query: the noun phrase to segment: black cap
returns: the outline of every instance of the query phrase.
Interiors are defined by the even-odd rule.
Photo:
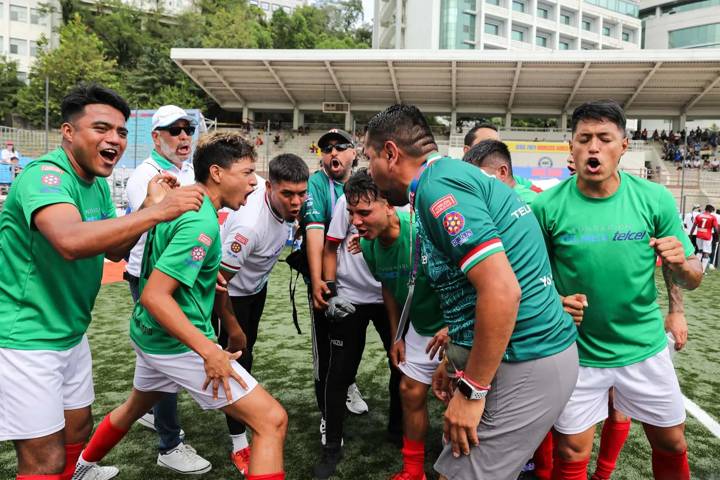
[[[343,130],[339,129],[331,129],[326,133],[321,136],[318,141],[318,147],[322,149],[332,140],[338,140],[338,142],[342,142],[349,143],[354,145],[353,137],[347,132]]]

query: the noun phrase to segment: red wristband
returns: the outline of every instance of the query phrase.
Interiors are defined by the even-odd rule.
[[[490,385],[485,386],[481,385],[468,377],[462,370],[456,370],[456,378],[461,379],[463,379],[476,389],[478,390],[489,391],[490,389]]]

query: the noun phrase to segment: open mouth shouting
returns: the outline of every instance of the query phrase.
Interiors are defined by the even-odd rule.
[[[112,147],[111,147],[100,150],[100,156],[107,162],[104,162],[111,165],[109,166],[113,166],[119,159],[119,150]]]
[[[185,156],[189,155],[191,151],[191,147],[190,144],[182,144],[177,147],[176,151],[177,155],[181,156]]]
[[[588,159],[587,164],[587,169],[591,174],[595,174],[599,173],[601,165],[600,161],[596,158],[592,157]]]

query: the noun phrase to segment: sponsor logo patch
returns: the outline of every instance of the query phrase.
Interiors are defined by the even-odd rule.
[[[239,253],[241,251],[242,247],[242,245],[238,242],[235,241],[234,243],[233,241],[230,247],[231,251],[235,253]]]
[[[247,245],[248,241],[248,239],[244,236],[241,234],[236,234],[234,238],[235,240],[236,241],[243,245]]]
[[[443,226],[449,235],[453,236],[457,235],[463,228],[465,224],[465,220],[463,215],[457,211],[453,211],[446,214],[443,219]]]
[[[56,186],[60,184],[60,178],[56,175],[50,174],[46,174],[41,177],[41,182],[46,185],[52,186]]]
[[[55,166],[49,165],[45,165],[41,167],[41,171],[51,171],[61,173],[61,174],[65,172],[61,169]]]
[[[211,246],[212,242],[212,240],[209,236],[202,232],[198,238],[198,242],[199,241],[207,246]]]
[[[452,194],[449,194],[439,199],[430,206],[430,211],[434,218],[438,218],[442,213],[453,206],[457,205],[457,202],[455,198]]]
[[[201,247],[194,247],[191,252],[191,257],[193,261],[200,261],[204,258],[206,253],[204,249]]]
[[[465,243],[472,237],[473,233],[471,229],[469,229],[462,232],[454,238],[451,241],[451,245],[454,247],[458,247]]]

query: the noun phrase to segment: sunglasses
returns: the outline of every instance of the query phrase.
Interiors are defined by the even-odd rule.
[[[195,132],[196,128],[195,126],[187,126],[183,127],[177,126],[173,126],[169,127],[158,128],[156,129],[168,132],[170,136],[176,137],[180,135],[180,133],[184,131],[188,136],[192,136]]]
[[[334,148],[337,152],[342,152],[350,148],[353,148],[353,145],[350,143],[338,143],[340,144],[328,145],[327,145],[321,148],[321,151],[326,154],[327,154],[331,153]]]

